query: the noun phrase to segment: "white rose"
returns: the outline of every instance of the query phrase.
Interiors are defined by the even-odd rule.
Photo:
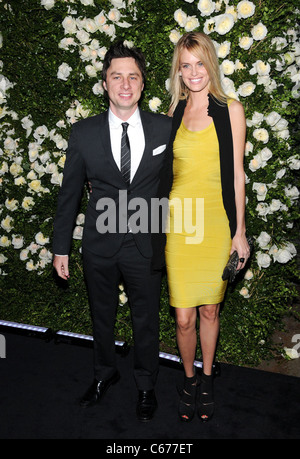
[[[68,78],[72,70],[72,66],[71,68],[67,63],[64,63],[59,66],[57,74],[57,78],[62,80],[67,81]]]
[[[34,265],[34,263],[32,259],[30,259],[26,264],[26,268],[28,271],[32,271],[37,269],[38,266],[36,265]]]
[[[267,64],[260,60],[259,60],[254,63],[253,62],[252,69],[248,72],[252,75],[256,73],[261,76],[269,75],[271,68],[269,63],[267,63]]]
[[[215,20],[214,18],[210,18],[206,20],[203,27],[203,32],[208,35],[215,30]]]
[[[238,94],[242,96],[242,97],[246,97],[251,95],[254,91],[256,86],[255,85],[255,84],[249,81],[248,81],[239,86],[238,90]]]
[[[174,18],[176,22],[181,26],[179,27],[185,27],[187,20],[187,14],[180,9],[177,9],[174,13]]]
[[[273,126],[280,120],[281,117],[282,116],[275,111],[271,111],[265,118],[265,122],[266,121],[268,125]]]
[[[249,141],[247,141],[245,147],[245,156],[248,156],[250,152],[254,151],[253,150],[253,144]]]
[[[125,303],[129,300],[128,299],[125,293],[123,291],[119,296],[119,305],[121,306],[125,304],[127,304]]]
[[[114,24],[109,24],[111,25],[106,24],[103,26],[103,30],[109,37],[114,38],[116,29],[115,28]]]
[[[270,149],[266,147],[264,147],[260,152],[261,157],[263,162],[263,168],[266,164],[266,163],[272,156],[273,155]]]
[[[8,258],[6,257],[2,254],[0,254],[0,264],[4,264],[5,262],[5,260],[6,262]]]
[[[238,18],[247,18],[251,16],[255,13],[255,6],[251,1],[243,0],[238,3],[237,8]]]
[[[76,36],[78,40],[81,44],[85,44],[89,42],[90,41],[90,37],[89,33],[82,29],[78,31],[77,30]]]
[[[94,16],[94,20],[96,24],[99,29],[105,24],[107,20],[105,16],[103,11],[101,12],[95,17]]]
[[[287,161],[288,165],[289,165],[290,169],[295,170],[296,170],[300,169],[300,159],[299,155],[295,155],[290,157],[289,157]],[[0,174],[1,176],[1,172],[0,170]]]
[[[20,253],[20,259],[23,261],[27,259],[28,259],[29,250],[27,249],[23,249]]]
[[[96,68],[92,65],[88,65],[84,67],[86,68],[85,69],[88,76],[92,78],[95,77],[97,77],[97,72]]]
[[[32,197],[24,197],[22,203],[22,208],[26,210],[30,210],[34,204],[34,201]]]
[[[66,35],[67,34],[71,34],[75,33],[77,29],[76,21],[72,16],[68,16],[63,20],[62,24],[65,30]]]
[[[72,46],[76,46],[76,45],[75,41],[73,37],[66,37],[61,40],[58,45],[61,49],[69,50],[69,47]]]
[[[276,179],[280,179],[284,176],[286,172],[286,168],[284,168],[280,169],[280,170],[276,172]]]
[[[126,6],[124,1],[122,0],[110,0],[110,1],[113,5],[114,6],[117,8],[124,8]]]
[[[104,93],[103,84],[102,86],[102,81],[100,81],[94,85],[92,89],[93,93],[96,95],[102,95]]]
[[[292,259],[292,255],[291,254],[288,250],[284,249],[278,249],[278,250],[275,256],[274,255],[274,260],[279,262],[280,263],[286,263]]]
[[[112,22],[116,22],[120,20],[121,16],[121,14],[119,10],[114,8],[115,9],[111,9],[108,13],[108,19],[112,21]]]
[[[26,136],[27,138],[30,134],[31,133],[33,124],[34,124],[32,120],[30,115],[26,117],[24,117],[22,118],[21,123],[24,130],[25,128],[26,132]]]
[[[77,226],[74,228],[73,235],[73,239],[80,240],[82,239],[83,231],[83,227],[79,226]]]
[[[252,119],[250,120],[247,119],[247,126],[249,127],[256,126],[260,125],[263,120],[264,116],[264,115],[260,113],[255,111],[253,114]]]
[[[189,16],[188,15],[187,20],[185,27],[185,31],[188,32],[192,31],[196,28],[199,27],[199,22],[196,16]]]
[[[176,30],[174,29],[170,32],[169,37],[170,41],[174,44],[176,44],[179,40],[181,36],[181,34]]]
[[[269,135],[267,130],[263,128],[257,128],[259,129],[255,129],[253,133],[253,137],[257,140],[263,142],[263,143],[267,143],[269,140]]]
[[[289,251],[293,257],[294,256],[297,254],[297,250],[294,244],[290,242],[286,244],[285,249]]]
[[[260,168],[261,166],[262,168],[262,159],[260,154],[256,154],[252,159],[249,164],[249,169],[253,172],[254,172]]]
[[[1,221],[1,226],[5,231],[10,232],[12,230],[13,226],[13,221],[14,221],[12,217],[8,216],[6,218]]]
[[[38,193],[38,192],[42,191],[41,181],[39,180],[33,180],[29,183],[28,187],[29,185],[29,190],[31,190]]]
[[[94,0],[80,0],[83,5],[87,6],[91,5],[89,6],[95,6],[94,4]]]
[[[264,26],[261,22],[252,28],[251,33],[253,37],[253,39],[258,41],[264,39],[266,36],[268,31],[267,30],[266,26]]]
[[[23,177],[18,177],[14,179],[14,183],[16,186],[20,186],[25,184],[26,182],[25,178]]]
[[[260,248],[267,248],[268,245],[271,239],[271,236],[267,233],[263,231],[259,235],[256,240],[258,243]]]
[[[272,39],[271,44],[275,46],[277,51],[280,51],[287,46],[287,42],[286,38],[282,37],[276,37]]]
[[[286,130],[277,131],[276,133],[276,137],[281,139],[286,140],[290,137],[290,134],[288,129],[284,129]]]
[[[271,212],[275,212],[279,210],[280,210],[280,209],[282,205],[281,201],[277,199],[272,199],[271,203],[270,204],[270,210]]]
[[[257,193],[257,197],[258,201],[262,201],[265,199],[268,189],[267,190],[267,185],[263,183],[254,182],[252,187],[253,191],[256,191]]]
[[[200,0],[197,6],[202,16],[208,16],[212,14],[214,12],[215,8],[215,2],[214,2],[210,0]]]
[[[288,121],[283,118],[280,118],[274,126],[273,129],[279,131],[287,129],[288,125]]]
[[[221,65],[222,72],[223,70],[224,75],[231,75],[235,70],[235,66],[234,62],[227,59],[224,59]]]
[[[252,271],[249,269],[248,269],[245,274],[244,279],[247,280],[251,280],[253,277],[254,276]]]
[[[49,238],[45,237],[42,232],[38,232],[35,237],[36,242],[40,245],[44,245],[48,243],[49,242]]]
[[[234,17],[230,14],[225,14],[227,13],[220,15],[215,18],[215,31],[221,35],[223,35],[227,33],[231,30],[234,25]]]
[[[245,287],[244,287],[238,292],[245,298],[249,298],[250,296],[248,289]]]
[[[8,172],[8,165],[6,161],[5,160],[2,164],[1,168],[0,169],[0,176],[3,175]]]
[[[222,59],[223,59],[230,53],[231,43],[228,41],[224,41],[224,42],[217,46],[216,53],[217,51],[217,56]]]
[[[246,36],[239,38],[239,45],[242,49],[247,50],[252,46],[253,42],[253,38]]]
[[[284,350],[287,356],[291,359],[295,359],[299,358],[300,354],[297,350],[298,349],[292,348],[290,348],[284,347]]]
[[[292,200],[297,200],[299,196],[299,191],[297,187],[295,186],[287,185],[289,186],[285,187],[285,192],[286,196]]]
[[[56,0],[41,0],[41,6],[45,6],[43,7],[47,10],[49,10],[54,7],[55,1]]]
[[[12,151],[16,150],[17,146],[17,144],[15,140],[12,137],[8,136],[4,141],[4,149],[7,150]]]
[[[15,249],[19,249],[23,246],[24,240],[22,236],[14,235],[12,237],[12,245],[13,245]]]
[[[19,175],[23,172],[23,168],[19,165],[15,163],[12,163],[9,169],[10,173],[14,176],[18,176]]]
[[[76,221],[76,225],[83,225],[85,221],[85,215],[82,213],[80,213],[77,217]]]
[[[9,199],[7,198],[5,202],[5,205],[7,209],[11,211],[15,211],[18,207],[18,202],[17,200],[13,198],[14,199]]]
[[[11,242],[8,238],[7,236],[1,236],[0,239],[0,246],[3,247],[9,247],[11,243]]]
[[[152,110],[150,111],[156,112],[160,105],[161,105],[161,100],[157,97],[152,98],[149,102],[149,108]]]
[[[244,64],[242,62],[241,63],[239,59],[236,59],[235,64],[236,71],[237,70],[241,70],[246,68]]]
[[[256,259],[258,264],[260,268],[265,268],[269,267],[271,262],[271,258],[270,255],[264,253],[260,251],[259,250],[256,254]]]

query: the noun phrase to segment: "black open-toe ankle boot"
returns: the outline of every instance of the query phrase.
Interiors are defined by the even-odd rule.
[[[180,396],[179,408],[178,410],[180,419],[185,422],[189,422],[193,419],[196,408],[197,384],[197,376],[195,372],[195,376],[189,378],[185,376],[184,379],[184,387],[180,392],[181,398]]]
[[[214,411],[214,407],[213,384],[213,375],[205,375],[203,372],[201,376],[200,391],[199,404],[198,411],[198,415],[202,422],[206,422],[212,418]]]

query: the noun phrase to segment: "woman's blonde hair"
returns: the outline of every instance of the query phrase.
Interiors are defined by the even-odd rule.
[[[189,95],[189,90],[183,82],[179,74],[180,66],[180,60],[181,52],[186,49],[199,59],[203,64],[209,76],[209,93],[221,103],[226,103],[227,98],[221,86],[219,64],[214,45],[211,39],[203,33],[199,32],[191,32],[182,36],[177,43],[174,52],[170,74],[170,90],[172,98],[169,113],[172,114],[180,100],[188,99]]]

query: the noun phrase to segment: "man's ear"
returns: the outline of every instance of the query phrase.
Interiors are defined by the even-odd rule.
[[[102,85],[105,90],[107,91],[107,89],[106,82],[104,81],[102,81]]]

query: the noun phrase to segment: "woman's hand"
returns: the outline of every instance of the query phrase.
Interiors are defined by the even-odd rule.
[[[239,262],[237,267],[237,271],[243,269],[250,255],[250,248],[245,234],[241,235],[236,234],[233,238],[232,240],[232,244],[230,254],[231,254],[236,250],[238,254],[239,258]]]

